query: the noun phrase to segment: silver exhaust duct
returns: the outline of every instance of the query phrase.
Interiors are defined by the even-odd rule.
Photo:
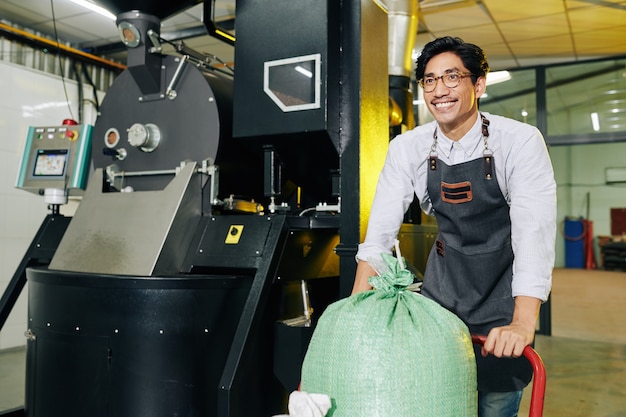
[[[388,10],[388,59],[389,75],[410,76],[413,65],[412,58],[412,52],[417,34],[418,20],[418,0],[383,0]]]
[[[411,87],[411,74],[413,67],[412,52],[417,34],[418,20],[418,0],[383,0],[388,13],[388,62],[389,84],[390,139],[401,133],[414,127],[415,121],[412,104],[413,98]]]

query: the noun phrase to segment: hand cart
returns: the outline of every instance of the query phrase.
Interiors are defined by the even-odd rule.
[[[543,411],[546,382],[546,374],[544,365],[542,359],[534,349],[530,346],[526,346],[523,352],[523,356],[529,361],[533,369],[533,382],[530,403],[529,417],[542,417]],[[472,335],[472,343],[479,345],[483,345],[486,340],[486,336],[476,335]]]

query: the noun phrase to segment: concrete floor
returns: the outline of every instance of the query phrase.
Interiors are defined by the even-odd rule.
[[[553,336],[544,336],[538,335],[536,339],[535,347],[545,363],[547,379],[543,417],[626,417],[626,344],[616,343],[586,341]],[[526,388],[518,416],[523,417],[529,416],[530,388]]]
[[[0,412],[12,409],[19,407],[23,407],[24,403],[25,373],[25,348],[17,348],[0,351]]]
[[[555,269],[552,297],[552,336],[537,335],[535,348],[543,360],[546,368],[547,382],[543,417],[626,417],[626,324],[623,305],[626,294],[626,273],[618,272]],[[25,350],[21,349],[13,349],[0,352],[0,411],[23,406]],[[519,416],[524,417],[529,415],[530,387],[525,392]]]
[[[551,297],[551,308],[552,336],[537,335],[535,348],[543,360],[546,368],[547,382],[543,417],[626,417],[626,324],[624,304],[626,297],[626,273],[596,270],[570,269],[555,269],[553,276],[553,285]],[[527,416],[530,393],[528,388],[523,398],[519,416]]]

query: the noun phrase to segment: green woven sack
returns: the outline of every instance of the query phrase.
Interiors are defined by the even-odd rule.
[[[410,272],[398,265],[396,258],[382,254],[389,271],[370,279],[370,284],[377,289],[356,294],[331,304],[320,317],[302,366],[301,390],[310,393],[320,393],[329,395],[333,404],[326,417],[475,417],[477,413],[477,387],[475,361],[471,337],[465,324],[453,314],[433,301],[405,288],[414,280]]]

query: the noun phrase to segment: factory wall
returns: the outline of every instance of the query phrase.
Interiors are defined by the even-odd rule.
[[[566,216],[573,218],[583,217],[593,222],[593,229],[595,256],[599,267],[600,257],[597,236],[611,236],[611,221],[610,212],[611,208],[626,208],[626,183],[606,184],[605,168],[626,167],[624,156],[626,152],[626,142],[613,143],[591,144],[567,146],[550,146],[550,153],[555,171],[558,190],[558,218],[560,222],[564,220]],[[559,229],[557,236],[557,266],[564,266],[565,240]]]
[[[6,62],[0,62],[0,153],[0,292],[4,292],[39,227],[48,212],[43,197],[15,188],[16,178],[26,136],[29,126],[59,126],[64,119],[75,117],[78,113],[77,82],[65,79],[65,86],[73,116],[69,111],[61,77],[48,74]],[[27,313],[26,308],[26,291],[25,289],[0,333],[0,349],[24,345]],[[84,122],[93,124],[95,120],[95,110],[92,104],[86,101],[83,112]],[[60,209],[63,214],[71,215],[77,202],[71,200],[68,205]],[[91,97],[91,89],[84,88],[84,97]]]

